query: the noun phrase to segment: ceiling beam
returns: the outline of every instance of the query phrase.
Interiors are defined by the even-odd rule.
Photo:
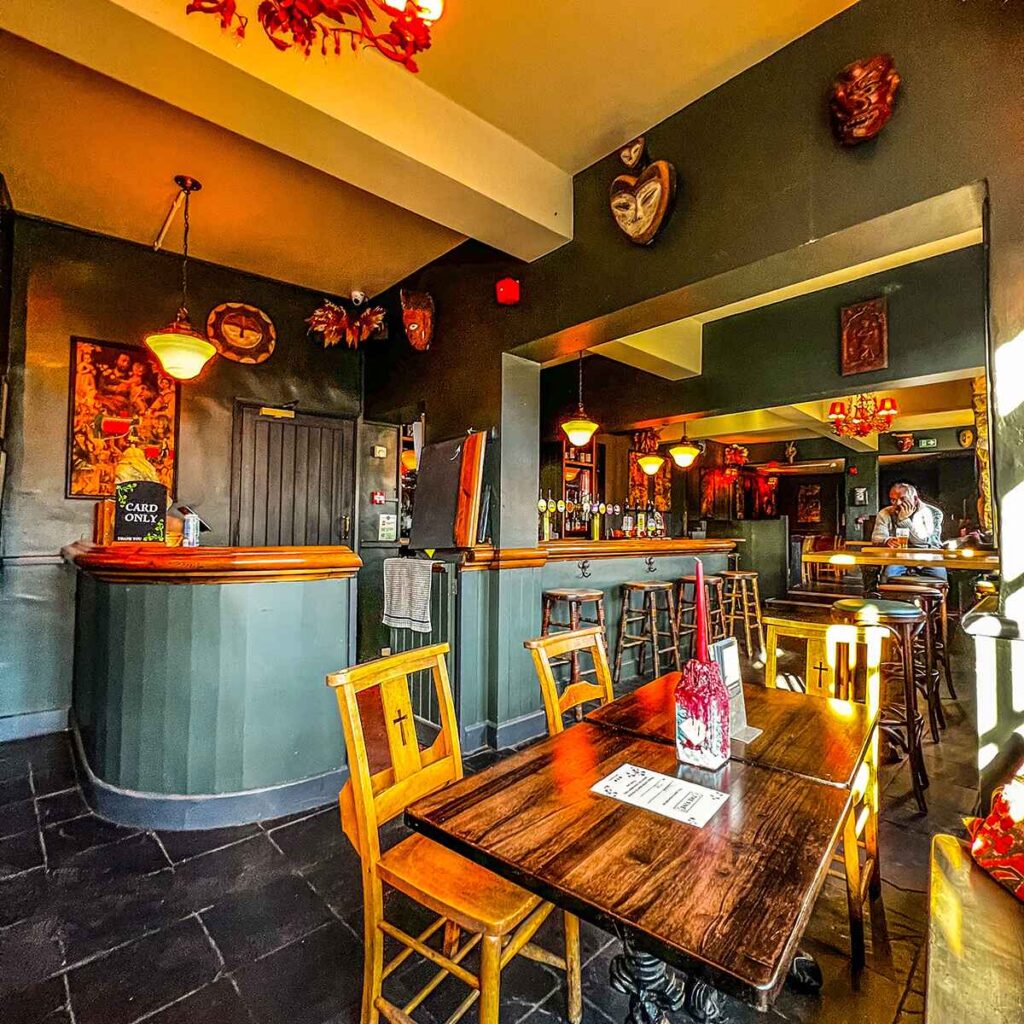
[[[185,3],[151,0],[5,0],[0,6],[0,27],[16,35],[445,226],[524,260],[533,260],[561,246],[573,236],[572,176],[382,57],[344,52],[338,58],[305,60],[298,51],[277,52],[253,18],[241,45],[213,17],[185,14]],[[267,195],[267,215],[273,217],[274,195]]]

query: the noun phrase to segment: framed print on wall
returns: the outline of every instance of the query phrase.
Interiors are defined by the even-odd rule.
[[[888,310],[885,297],[858,303],[841,309],[841,372],[843,376],[859,374],[889,368]]]
[[[115,469],[125,450],[133,443],[141,448],[172,496],[176,491],[181,385],[163,372],[148,350],[116,343],[71,337],[66,478],[65,498],[96,500],[114,495]]]

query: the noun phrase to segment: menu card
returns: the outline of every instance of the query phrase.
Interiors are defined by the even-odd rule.
[[[593,786],[591,791],[697,827],[702,829],[728,798],[728,794],[626,763]]]

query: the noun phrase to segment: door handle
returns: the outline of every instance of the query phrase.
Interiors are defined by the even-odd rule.
[[[351,521],[351,517],[348,513],[341,517],[341,535],[342,539],[347,539],[350,535]]]

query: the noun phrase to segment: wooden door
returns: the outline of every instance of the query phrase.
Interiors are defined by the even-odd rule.
[[[354,420],[296,413],[291,419],[261,415],[258,406],[238,405],[235,412],[232,455],[231,542],[235,546],[328,545],[350,544],[354,482]]]

